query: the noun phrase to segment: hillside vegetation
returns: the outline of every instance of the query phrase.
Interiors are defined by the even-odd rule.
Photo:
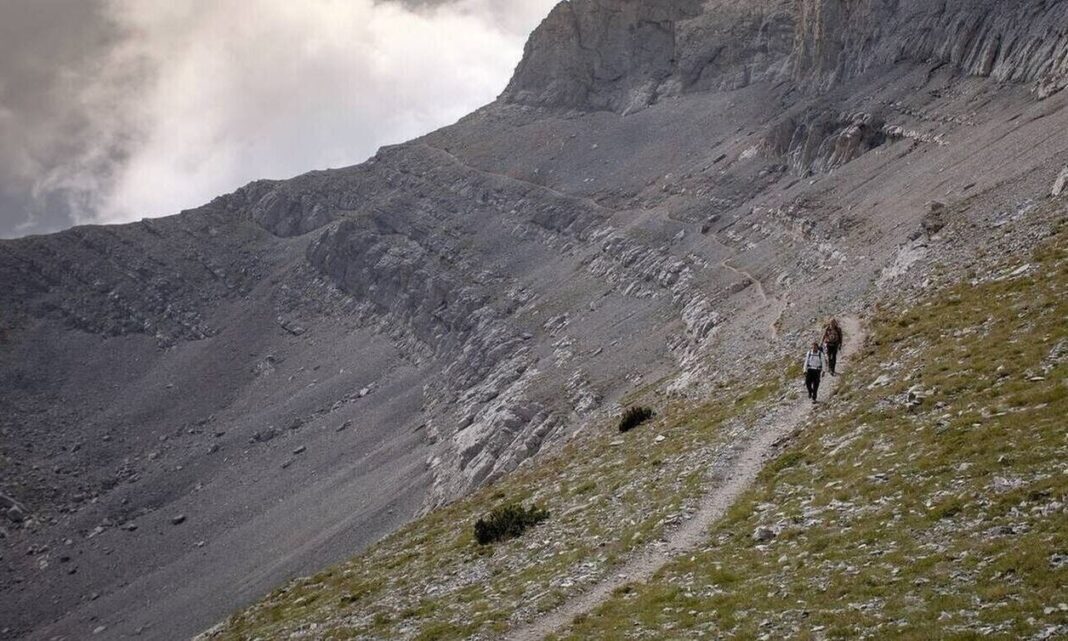
[[[882,301],[864,351],[856,357],[835,401],[805,428],[712,533],[701,551],[674,561],[647,584],[628,585],[558,638],[570,639],[757,638],[839,639],[872,638],[927,639],[936,628],[940,638],[1054,638],[1067,632],[1068,538],[1065,416],[1068,411],[1068,234],[1062,221],[1057,234],[1025,262],[1001,262],[930,288],[918,298]],[[622,436],[611,419],[592,425],[554,455],[410,525],[346,564],[285,586],[210,633],[212,639],[496,639],[520,620],[530,620],[605,578],[632,552],[684,520],[756,421],[797,397],[792,363],[767,364],[756,386],[728,385],[702,406],[669,405],[656,420]],[[495,508],[521,501],[543,506],[553,517],[513,540],[492,547],[475,544],[474,522]]]
[[[786,367],[782,364],[768,365],[755,387],[739,383],[718,389],[713,399],[697,407],[674,404],[659,418],[620,435],[617,417],[609,416],[580,433],[560,451],[465,499],[422,518],[347,563],[279,589],[257,605],[231,618],[212,639],[299,638],[309,633],[318,639],[430,639],[496,638],[517,619],[537,616],[611,574],[633,551],[689,518],[710,480],[727,467],[729,459],[767,408],[785,400]],[[491,546],[477,545],[473,524],[493,510],[520,502],[547,508],[552,518],[524,533],[521,538]]]
[[[1047,639],[1068,637],[1068,467],[1068,240],[1063,219],[1058,233],[1032,259],[981,267],[961,281],[915,301],[891,301],[873,322],[873,337],[831,411],[821,416],[782,457],[766,468],[758,483],[715,530],[703,552],[673,563],[647,585],[629,586],[594,613],[578,621],[563,639],[745,638],[750,639]]]

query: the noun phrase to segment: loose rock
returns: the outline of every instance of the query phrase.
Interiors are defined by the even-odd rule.
[[[1068,188],[1068,166],[1066,166],[1055,181],[1051,191],[1051,197],[1055,198],[1061,196]]]

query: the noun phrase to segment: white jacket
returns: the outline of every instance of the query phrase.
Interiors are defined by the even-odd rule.
[[[822,351],[809,351],[806,355],[804,361],[804,368],[807,370],[815,369],[816,370],[823,370],[823,355]]]

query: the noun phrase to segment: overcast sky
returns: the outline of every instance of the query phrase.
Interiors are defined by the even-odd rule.
[[[197,206],[257,178],[284,178],[314,169],[349,165],[365,160],[381,145],[400,142],[452,122],[494,98],[504,87],[520,57],[527,36],[557,0],[0,0],[0,238],[48,232],[83,223],[132,221]]]

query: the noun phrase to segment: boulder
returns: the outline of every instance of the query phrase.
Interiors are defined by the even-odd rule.
[[[3,513],[7,519],[14,523],[22,523],[26,517],[26,511],[25,507],[13,498],[0,493],[0,513]]]
[[[272,427],[257,432],[251,437],[250,441],[254,443],[265,443],[271,441],[278,435],[278,431]]]
[[[776,538],[777,534],[772,528],[761,526],[755,529],[751,536],[753,541],[759,544],[767,543]]]

